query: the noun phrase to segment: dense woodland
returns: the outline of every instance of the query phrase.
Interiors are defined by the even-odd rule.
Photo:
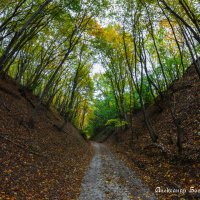
[[[200,60],[198,59],[200,51],[200,0],[120,0],[68,0],[9,0],[1,0],[0,5],[0,67],[1,79],[10,76],[23,86],[21,91],[26,90],[33,92],[39,100],[27,122],[29,127],[33,128],[37,120],[39,107],[43,104],[49,108],[56,108],[65,119],[63,124],[57,128],[62,130],[67,122],[72,122],[86,137],[90,138],[102,132],[112,132],[117,129],[132,128],[132,115],[139,110],[142,110],[148,132],[153,143],[157,143],[158,139],[157,131],[153,125],[150,117],[146,112],[146,108],[154,103],[162,113],[162,107],[159,102],[165,100],[169,107],[171,116],[177,132],[177,142],[178,152],[182,154],[183,131],[180,125],[180,120],[175,110],[175,105],[173,99],[167,92],[173,82],[182,77],[189,66],[193,63],[197,73],[200,78]],[[97,66],[100,70],[96,70]]]

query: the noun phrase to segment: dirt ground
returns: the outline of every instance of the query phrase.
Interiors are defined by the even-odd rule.
[[[79,200],[127,200],[131,199],[136,200],[152,200],[156,199],[155,195],[147,188],[132,170],[125,166],[123,162],[117,159],[105,145],[97,143],[92,143],[95,150],[95,154],[91,162],[86,174],[82,185],[82,189],[81,194]]]

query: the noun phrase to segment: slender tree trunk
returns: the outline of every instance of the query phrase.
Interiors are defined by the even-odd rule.
[[[177,19],[178,20],[182,22],[184,26],[188,28],[191,32],[196,40],[200,43],[200,37],[198,33],[186,22],[183,18],[170,7],[165,0],[160,0],[160,1],[170,13],[174,15]]]
[[[46,0],[34,14],[28,19],[19,31],[15,32],[15,34],[6,48],[2,54],[2,56],[0,58],[0,72],[2,72],[6,66],[6,63],[8,63],[8,59],[11,59],[9,58],[8,57],[10,51],[16,43],[23,33],[27,28],[35,19],[48,5],[52,0]],[[13,53],[12,54],[13,56]]]

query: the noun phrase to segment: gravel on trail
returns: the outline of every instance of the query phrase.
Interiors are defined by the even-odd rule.
[[[79,200],[128,200],[130,199],[135,200],[152,200],[156,199],[155,195],[146,187],[133,171],[124,165],[124,163],[116,158],[105,145],[97,143],[92,144],[95,149],[95,154],[86,173],[82,185],[81,192]]]

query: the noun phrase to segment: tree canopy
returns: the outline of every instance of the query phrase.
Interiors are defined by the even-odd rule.
[[[164,93],[176,79],[182,77],[189,65],[193,62],[200,77],[200,60],[198,59],[200,51],[200,4],[198,0],[123,0],[119,1],[103,0],[59,0],[25,0],[11,1],[3,0],[0,4],[0,70],[1,76],[9,75],[26,88],[38,96],[40,101],[29,121],[34,122],[37,117],[37,110],[41,103],[51,107],[55,107],[65,119],[63,126],[70,121],[88,137],[98,134],[104,129],[112,130],[131,126],[131,116],[137,110],[141,109],[152,140],[157,142],[157,135],[149,117],[146,113],[146,107],[154,102],[159,108],[158,99],[168,98],[172,117],[176,126],[180,138],[181,133],[179,127],[178,120],[169,96]],[[99,72],[93,68],[98,65],[105,70]],[[181,138],[179,146],[181,150]]]

